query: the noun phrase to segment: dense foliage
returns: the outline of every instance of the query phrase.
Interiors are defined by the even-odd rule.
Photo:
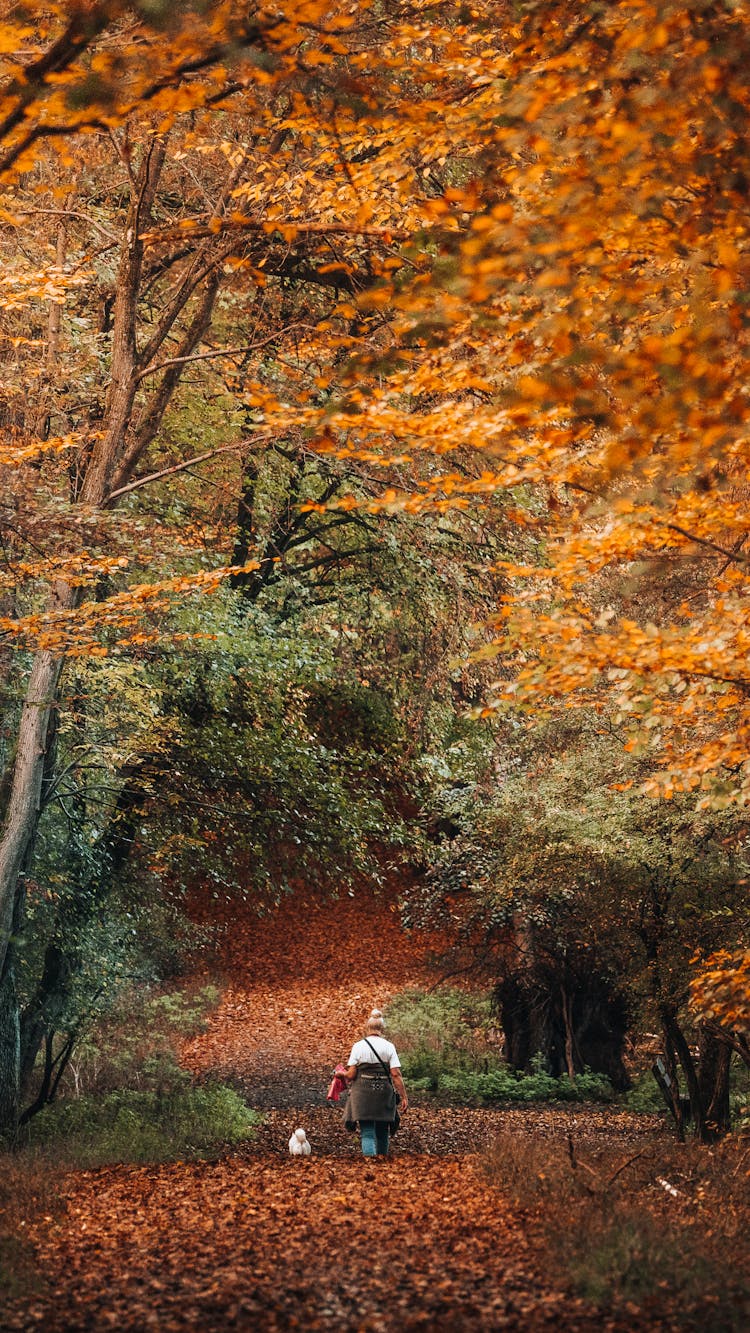
[[[660,1021],[673,1081],[680,1063],[700,1132],[726,1128],[728,1064],[747,1053],[746,921],[740,909],[746,838],[746,668],[747,20],[741,5],[695,3],[472,5],[305,1],[249,10],[228,0],[203,7],[33,4],[3,20],[0,75],[3,356],[0,639],[4,827],[0,841],[0,1123],[49,1100],[89,1010],[123,974],[171,966],[186,891],[199,880],[267,901],[314,878],[337,892],[410,866],[430,872],[405,909],[417,917],[426,898],[493,971],[512,1055],[519,1067],[542,1049],[553,1077],[591,1065],[624,1084],[624,1032],[643,1016]],[[688,1038],[688,970],[699,954],[709,959],[691,991],[702,1062],[696,1070]],[[580,712],[568,750],[545,739],[544,718]],[[486,719],[469,735],[467,708]]]

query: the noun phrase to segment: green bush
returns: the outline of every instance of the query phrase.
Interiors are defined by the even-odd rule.
[[[142,984],[121,991],[111,1004],[84,1033],[76,1048],[63,1081],[61,1091],[66,1096],[105,1094],[126,1088],[163,1093],[183,1088],[187,1077],[179,1065],[178,1047],[183,1040],[204,1030],[207,1013],[217,1004],[219,993],[217,987],[209,984],[195,991],[182,990],[156,991]]]
[[[410,1092],[432,1092],[451,1101],[485,1105],[500,1101],[610,1101],[614,1094],[608,1079],[587,1069],[572,1082],[567,1078],[554,1078],[546,1072],[541,1056],[532,1062],[532,1072],[522,1075],[501,1062],[499,1034],[493,1020],[489,997],[468,994],[452,985],[440,990],[405,990],[388,1005],[388,1032],[396,1044]]]
[[[65,1101],[47,1108],[30,1125],[30,1142],[55,1151],[57,1157],[69,1165],[86,1168],[117,1162],[150,1163],[200,1158],[212,1155],[224,1147],[251,1137],[259,1119],[258,1115],[247,1107],[236,1092],[225,1085],[188,1086],[190,1076],[184,1075],[180,1085],[173,1085],[168,1093],[130,1089],[110,1093],[100,1098],[88,1097]]]
[[[408,990],[395,997],[388,1007],[388,1032],[398,1048],[404,1072],[412,1088],[436,1089],[441,1078],[459,1072],[470,1072],[482,1067],[486,1070],[499,1067],[498,1034],[492,1023],[489,998],[468,994],[460,989],[447,987],[437,991]]]
[[[587,1070],[571,1081],[568,1077],[555,1078],[544,1072],[539,1071],[528,1074],[522,1074],[506,1068],[488,1072],[470,1072],[440,1075],[435,1092],[453,1101],[486,1104],[505,1102],[582,1102],[586,1101],[609,1102],[613,1097],[613,1089],[606,1077]]]
[[[497,1029],[493,1022],[489,998],[468,994],[456,987],[429,992],[410,990],[395,997],[388,1008],[388,1031],[398,1048],[404,1073],[411,1092],[432,1092],[453,1102],[487,1104],[503,1102],[570,1101],[611,1101],[613,1090],[607,1078],[587,1070],[572,1081],[566,1077],[554,1078],[544,1070],[542,1058],[536,1057],[530,1074],[519,1074],[501,1062]]]
[[[628,1109],[640,1114],[654,1114],[661,1113],[668,1118],[670,1114],[663,1096],[652,1074],[649,1070],[639,1075],[626,1095],[624,1100]],[[731,1118],[734,1132],[739,1133],[746,1129],[750,1115],[750,1070],[743,1064],[735,1062],[731,1070],[730,1091]],[[680,1090],[685,1093],[684,1080]]]
[[[644,1114],[668,1113],[663,1096],[653,1075],[649,1071],[637,1076],[625,1097],[625,1105],[634,1112]]]

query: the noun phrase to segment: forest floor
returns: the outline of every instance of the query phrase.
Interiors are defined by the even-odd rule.
[[[238,1088],[265,1116],[255,1140],[212,1161],[144,1167],[115,1166],[65,1175],[62,1208],[34,1226],[33,1240],[46,1281],[40,1295],[15,1306],[1,1327],[27,1329],[287,1330],[564,1330],[684,1328],[677,1306],[656,1316],[632,1302],[610,1314],[574,1295],[545,1239],[543,1209],[505,1194],[487,1169],[492,1140],[518,1143],[532,1165],[545,1144],[572,1138],[580,1153],[604,1144],[624,1162],[660,1145],[666,1134],[659,1121],[608,1108],[477,1109],[418,1104],[409,1109],[388,1159],[364,1160],[356,1136],[345,1133],[339,1112],[325,1105],[325,1088],[332,1066],[346,1056],[373,1004],[383,1008],[394,991],[434,982],[429,940],[405,937],[392,898],[287,901],[263,918],[239,911],[211,960],[226,984],[207,1031],[184,1046],[184,1062],[198,1074],[220,1075]],[[311,1158],[290,1159],[287,1138],[299,1124],[312,1142]],[[552,1205],[565,1211],[564,1193]]]

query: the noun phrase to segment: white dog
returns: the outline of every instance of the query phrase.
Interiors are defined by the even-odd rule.
[[[310,1143],[307,1139],[305,1130],[299,1127],[291,1136],[289,1142],[289,1151],[292,1156],[305,1156],[311,1154],[311,1147]]]

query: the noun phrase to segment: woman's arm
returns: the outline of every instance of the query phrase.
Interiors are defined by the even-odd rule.
[[[404,1111],[408,1108],[408,1099],[400,1068],[395,1067],[391,1069],[391,1073],[394,1085],[401,1098],[399,1109],[400,1113]]]

